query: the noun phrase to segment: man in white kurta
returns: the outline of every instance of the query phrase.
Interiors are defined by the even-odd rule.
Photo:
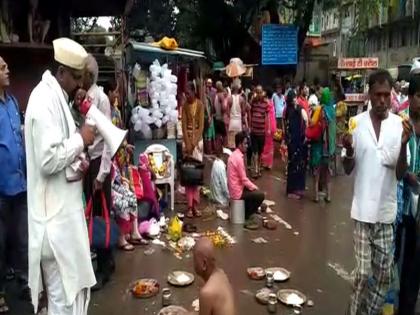
[[[220,156],[214,160],[211,171],[210,182],[210,188],[212,200],[220,205],[224,206],[228,206],[230,197],[227,184],[226,164],[225,163]]]
[[[43,74],[41,81],[32,92],[28,103],[25,120],[25,132],[28,175],[28,215],[29,237],[29,283],[35,312],[37,311],[39,294],[45,287],[48,298],[48,315],[86,315],[90,296],[90,289],[96,282],[91,262],[89,244],[82,199],[82,180],[70,181],[68,175],[71,166],[87,146],[93,143],[94,133],[90,127],[82,126],[78,134],[69,107],[69,99],[81,84],[82,72],[86,62],[87,54],[82,46],[66,37],[53,41],[57,71],[54,77],[49,70]]]

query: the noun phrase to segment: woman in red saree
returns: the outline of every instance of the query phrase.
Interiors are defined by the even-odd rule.
[[[269,169],[273,168],[274,152],[274,143],[273,136],[276,131],[277,126],[276,125],[275,109],[274,104],[272,100],[272,96],[273,94],[272,90],[268,89],[266,93],[266,98],[269,105],[268,106],[267,129],[266,128],[264,147],[263,152],[261,156],[261,161],[262,167]]]

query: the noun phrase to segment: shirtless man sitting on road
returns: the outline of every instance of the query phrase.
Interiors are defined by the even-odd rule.
[[[200,308],[199,315],[234,315],[236,314],[234,302],[233,290],[229,281],[224,271],[216,266],[214,248],[212,242],[206,238],[201,238],[194,247],[194,264],[195,272],[205,281],[205,285],[201,288],[199,296],[199,304]]]

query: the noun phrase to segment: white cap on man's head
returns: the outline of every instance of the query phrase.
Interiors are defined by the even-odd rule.
[[[53,41],[54,55],[54,59],[59,63],[73,69],[78,70],[82,70],[85,68],[86,62],[88,55],[85,49],[78,43],[68,38],[62,37],[64,38],[59,38]]]

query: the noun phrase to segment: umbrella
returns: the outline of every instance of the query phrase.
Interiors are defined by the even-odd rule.
[[[233,78],[234,77],[238,77],[242,75],[246,72],[246,68],[244,65],[242,60],[238,58],[232,58],[230,61],[229,65],[226,68],[226,73],[229,77]]]

